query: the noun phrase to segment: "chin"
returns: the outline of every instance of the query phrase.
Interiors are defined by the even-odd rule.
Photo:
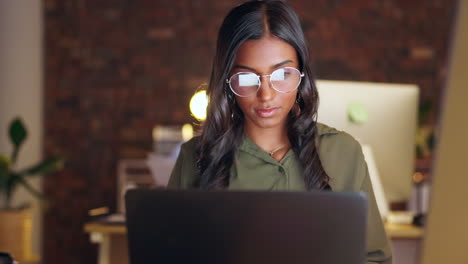
[[[257,119],[253,122],[257,127],[262,128],[271,128],[282,127],[284,124],[285,120],[283,120],[283,121],[276,118],[265,118],[261,119]]]

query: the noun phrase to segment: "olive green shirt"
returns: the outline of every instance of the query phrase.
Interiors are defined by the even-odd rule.
[[[317,123],[318,135],[316,143],[323,168],[330,177],[329,184],[333,191],[361,191],[367,193],[369,206],[368,219],[367,242],[368,253],[367,258],[368,263],[391,263],[391,251],[374,196],[366,163],[359,143],[348,134],[322,124]],[[302,168],[295,153],[290,149],[279,162],[274,159],[245,136],[236,156],[236,160],[230,171],[229,190],[284,190],[305,191],[306,187],[302,175]],[[195,151],[198,138],[196,137],[183,145],[169,181],[169,188],[193,188],[196,181],[196,162]]]

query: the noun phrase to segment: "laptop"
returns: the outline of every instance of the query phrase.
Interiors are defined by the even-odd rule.
[[[313,191],[307,192],[224,191],[179,190],[159,189],[132,189],[126,193],[126,221],[128,236],[130,264],[155,263],[161,264],[172,263],[239,264],[283,264],[288,263],[301,264],[305,263],[332,264],[365,264],[366,250],[367,201],[363,193],[342,193]]]

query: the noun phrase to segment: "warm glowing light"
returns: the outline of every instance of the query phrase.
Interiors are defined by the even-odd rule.
[[[205,120],[206,118],[206,109],[208,105],[208,99],[205,90],[201,90],[194,94],[189,103],[190,110],[193,116],[199,120]]]
[[[184,141],[186,141],[190,140],[193,136],[193,128],[191,124],[187,123],[188,124],[184,124],[182,128],[182,137]]]
[[[425,176],[424,174],[420,172],[417,172],[413,174],[413,182],[416,183],[421,183],[425,180]]]

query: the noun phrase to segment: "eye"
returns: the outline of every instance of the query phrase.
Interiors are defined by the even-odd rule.
[[[238,74],[238,82],[239,86],[255,86],[259,84],[259,80],[257,75],[253,73],[245,73],[243,74]]]
[[[260,82],[258,75],[254,74],[255,73],[244,72],[240,72],[235,74],[230,78],[229,83],[231,90],[237,95],[243,97],[247,97],[252,95],[256,93],[257,89],[259,88]]]
[[[274,71],[271,75],[271,82],[273,86],[274,89],[280,92],[285,93],[289,92],[296,89],[298,86],[301,80],[301,73],[297,69],[290,67],[285,67]]]
[[[274,81],[282,81],[286,80],[292,76],[293,74],[294,76],[298,73],[296,73],[297,70],[293,68],[288,67],[284,67],[276,70],[271,74],[271,80]]]

